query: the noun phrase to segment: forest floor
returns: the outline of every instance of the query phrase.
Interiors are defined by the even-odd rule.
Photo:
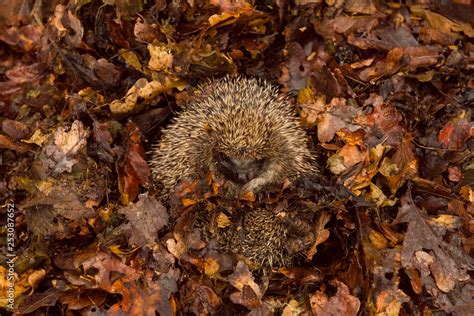
[[[14,0],[0,2],[0,179],[1,223],[0,310],[35,315],[144,315],[202,314],[303,315],[471,315],[474,310],[474,178],[472,106],[474,102],[474,3],[470,0],[429,0],[392,2],[368,0],[285,0],[248,2],[244,0],[174,1],[42,1]],[[168,122],[191,97],[197,84],[226,75],[265,78],[290,97],[310,138],[321,172],[320,181],[297,190],[289,184],[266,201],[240,200],[248,208],[263,202],[269,209],[282,209],[296,201],[313,212],[312,220],[303,224],[312,238],[312,247],[295,257],[292,265],[258,273],[245,260],[228,260],[227,254],[205,251],[207,244],[175,223],[179,213],[205,200],[219,201],[219,189],[200,195],[193,191],[196,183],[187,184],[169,208],[156,199],[147,154]]]

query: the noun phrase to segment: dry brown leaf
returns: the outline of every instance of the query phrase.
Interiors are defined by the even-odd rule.
[[[140,247],[149,246],[155,243],[159,231],[168,224],[169,217],[165,207],[152,196],[144,196],[139,199],[139,201],[126,207],[120,209],[119,212],[125,215],[128,220],[128,223],[122,225],[122,230],[129,238],[129,242]]]
[[[381,13],[380,15],[366,16],[358,16],[354,17],[350,16],[339,16],[335,18],[331,19],[326,19],[322,21],[315,19],[314,24],[315,31],[319,34],[325,38],[334,38],[337,34],[341,34],[348,35],[355,32],[361,32],[362,30],[368,33],[370,33],[375,26],[379,23],[379,19],[383,16]]]
[[[432,66],[437,64],[441,58],[441,57],[437,49],[425,47],[406,47],[404,50],[404,59],[407,59],[407,65],[409,70],[413,71],[419,68],[427,67]]]
[[[402,59],[404,55],[404,49],[399,47],[393,49],[389,52],[384,60],[377,61],[375,65],[362,70],[359,74],[360,79],[364,81],[371,81],[369,82],[374,83],[379,79],[384,76],[388,75],[392,75],[397,72],[400,68],[402,64]]]
[[[195,280],[188,280],[185,285],[190,289],[185,297],[182,298],[183,305],[189,306],[189,311],[193,312],[196,315],[214,314],[222,305],[222,300],[209,285],[199,281]]]
[[[306,255],[306,259],[307,261],[311,261],[313,257],[317,252],[317,246],[322,243],[326,241],[329,237],[330,236],[330,232],[328,229],[324,228],[331,218],[331,216],[328,212],[324,211],[322,211],[317,220],[315,226],[315,235],[316,237],[314,242],[310,249],[307,251]]]
[[[373,286],[374,290],[372,295],[377,315],[382,315],[386,316],[399,315],[403,304],[411,300],[403,291],[399,289],[400,278],[397,271],[394,271],[385,267],[380,267],[380,266],[373,269],[374,277]],[[390,275],[390,277],[386,276]]]
[[[61,295],[60,302],[63,304],[67,304],[68,309],[75,310],[80,310],[90,306],[101,306],[105,302],[106,298],[106,293],[102,291],[97,290],[83,289],[73,289],[68,291],[67,291]]]
[[[382,161],[379,172],[386,177],[392,193],[394,193],[408,180],[412,179],[418,172],[418,162],[413,152],[413,147],[411,143],[411,137],[405,136],[404,139],[391,157],[385,157]]]
[[[470,121],[466,116],[466,112],[462,112],[459,116],[454,118],[448,122],[446,124],[439,133],[438,139],[443,146],[447,149],[461,150],[467,145],[467,141],[470,137],[474,136],[474,123]]]
[[[353,14],[366,14],[368,15],[373,14],[377,12],[377,10],[374,4],[373,0],[349,0],[344,2],[344,9],[348,12],[352,13]]]
[[[316,315],[357,315],[361,304],[358,298],[350,294],[349,288],[343,283],[333,279],[330,283],[338,289],[335,295],[329,298],[324,292],[318,291],[310,297],[311,311]]]
[[[368,150],[362,150],[358,147],[359,146],[346,144],[341,149],[338,154],[344,159],[344,165],[349,168],[355,165],[368,159]]]
[[[8,70],[5,74],[8,79],[13,83],[19,84],[24,83],[37,83],[45,74],[45,68],[44,64],[40,63],[36,63],[25,65],[20,63],[14,66],[13,68]]]
[[[22,301],[17,310],[20,314],[27,314],[32,313],[38,309],[42,307],[49,306],[51,307],[55,305],[61,295],[61,291],[52,287],[47,289],[44,293],[35,293],[31,295],[26,297],[24,301]]]
[[[345,128],[347,133],[358,130],[361,127],[353,123],[354,117],[360,114],[359,110],[347,104],[345,99],[333,98],[329,105],[323,106],[322,100],[319,99],[316,103],[305,105],[302,111],[302,116],[305,117],[313,116],[316,123],[317,121],[318,138],[320,142],[328,142],[332,140],[337,132]]]
[[[231,274],[228,278],[230,284],[235,287],[238,291],[231,294],[230,298],[234,303],[242,305],[250,309],[260,306],[262,303],[261,299],[263,295],[259,286],[255,283],[254,278],[251,273],[247,265],[243,261],[239,261],[236,266],[233,274]]]
[[[235,14],[252,10],[252,7],[250,3],[245,0],[234,0],[236,1],[228,0],[210,0],[210,3],[215,6],[218,7],[221,12],[223,12],[231,14]]]
[[[362,193],[361,189],[371,185],[372,178],[377,174],[378,170],[378,166],[379,162],[383,155],[386,149],[383,145],[379,144],[369,150],[368,160],[361,166],[356,166],[357,170],[353,168],[348,170],[357,172],[347,178],[344,182],[344,186],[358,196]],[[342,162],[342,156],[341,159]]]
[[[171,269],[167,272],[160,275],[157,280],[154,281],[155,273],[148,273],[145,277],[142,286],[134,279],[117,280],[110,288],[110,292],[114,293],[118,293],[122,295],[122,300],[118,303],[110,307],[107,313],[111,315],[156,315],[157,313],[165,315],[176,315],[176,304],[173,295],[177,290],[177,281],[180,274],[178,270]]]
[[[219,7],[221,13],[210,16],[208,20],[211,27],[218,25],[221,26],[228,25],[233,23],[242,15],[249,15],[253,12],[253,8],[251,4],[244,0],[231,1],[229,0],[211,0],[210,2],[215,6]]]
[[[159,39],[160,32],[159,27],[159,25],[155,23],[151,24],[139,17],[136,22],[134,26],[134,36],[140,41],[142,41],[148,43],[153,43],[154,41]]]
[[[26,137],[29,133],[29,129],[28,126],[23,123],[22,122],[8,119],[6,119],[2,122],[1,127],[2,125],[2,131],[13,139],[16,140],[22,139]]]
[[[19,28],[15,26],[10,27],[3,30],[0,34],[0,40],[11,46],[16,47],[26,52],[32,52],[46,45],[45,37],[43,37],[43,28],[39,25],[26,25]]]
[[[169,71],[173,64],[173,56],[170,50],[165,47],[167,46],[159,46],[151,44],[148,44],[148,50],[150,55],[150,59],[148,63],[150,69],[156,71]]]
[[[438,13],[433,12],[425,9],[425,7],[417,5],[413,5],[409,8],[415,15],[420,16],[426,19],[426,20],[432,28],[440,32],[449,34],[450,33],[455,33],[462,32],[466,35],[470,37],[474,37],[474,31],[471,25],[464,23],[451,20]]]
[[[440,230],[434,229],[433,225],[429,225],[429,220],[425,212],[419,209],[414,203],[409,192],[401,198],[401,206],[393,224],[408,222],[408,228],[404,238],[403,247],[401,254],[401,262],[404,267],[409,268],[416,267],[422,272],[428,273],[428,267],[435,280],[437,287],[444,292],[450,292],[460,282],[465,281],[470,279],[467,270],[474,269],[474,261],[471,257],[466,264],[463,259],[451,256],[454,249],[453,245],[446,247],[442,240],[447,228]],[[417,260],[416,253],[423,249],[431,250],[429,254],[425,252],[424,253],[431,258],[429,262],[422,264],[427,260],[421,261]]]
[[[50,20],[49,24],[56,28],[57,32],[57,36],[60,38],[64,37],[67,44],[71,47],[79,47],[84,33],[84,29],[79,19],[76,16],[75,17],[69,9],[66,14],[66,8],[64,5],[58,4],[55,9],[53,18]],[[70,28],[70,30],[67,29]]]
[[[113,255],[103,252],[99,252],[94,255],[84,260],[77,256],[75,264],[77,267],[82,266],[84,271],[97,271],[93,276],[98,287],[107,291],[111,291],[111,286],[114,280],[113,272],[118,272],[124,275],[125,278],[131,280],[136,280],[141,276],[141,272],[126,265]],[[96,268],[91,270],[91,268]]]
[[[44,168],[54,175],[55,175],[65,172],[71,172],[73,166],[79,161],[76,157],[80,150],[84,148],[87,142],[87,139],[90,133],[88,128],[85,128],[81,121],[76,120],[72,124],[69,130],[59,126],[54,135],[54,140],[53,144],[44,147],[44,152],[48,158],[42,161]]]
[[[29,149],[29,147],[27,145],[19,143],[14,142],[11,138],[4,135],[0,135],[0,148],[8,149],[16,151],[20,153],[26,153]]]
[[[145,159],[145,152],[141,144],[141,134],[133,123],[129,122],[126,127],[128,135],[124,160],[122,164],[117,164],[117,168],[119,179],[119,190],[121,194],[121,202],[125,205],[135,200],[138,194],[139,185],[146,185],[149,183],[151,175],[151,171]]]

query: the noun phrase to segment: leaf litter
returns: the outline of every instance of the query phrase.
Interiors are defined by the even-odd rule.
[[[474,268],[473,124],[472,119],[474,54],[472,1],[413,1],[409,2],[329,1],[135,1],[36,2],[16,0],[0,9],[1,72],[0,91],[0,197],[3,205],[15,203],[15,269],[14,308],[18,314],[97,313],[115,315],[249,314],[270,315],[443,314],[468,315],[474,310],[472,272]],[[146,154],[172,116],[195,97],[194,87],[205,80],[227,74],[262,77],[275,84],[292,101],[307,132],[322,175],[298,184],[284,183],[265,197],[250,195],[233,202],[220,197],[223,184],[210,173],[208,178],[181,182],[168,208],[157,199]],[[199,204],[215,217],[216,227],[227,230],[234,225],[232,215],[239,209],[264,207],[287,222],[299,235],[282,246],[289,252],[294,251],[289,266],[265,270],[244,256],[220,251],[193,223]],[[9,312],[7,294],[6,246],[2,246],[0,273],[2,277],[0,308]],[[6,223],[7,213],[2,207],[2,221]]]

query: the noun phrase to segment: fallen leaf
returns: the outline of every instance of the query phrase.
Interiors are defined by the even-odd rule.
[[[85,128],[81,121],[75,120],[69,129],[59,127],[54,134],[54,139],[53,143],[44,147],[44,152],[47,158],[42,161],[43,166],[47,171],[53,175],[57,175],[64,172],[71,172],[73,167],[79,160],[75,157],[78,155],[79,151],[85,148],[89,134],[89,129]]]
[[[9,120],[10,119],[5,119],[2,123],[2,131],[9,136],[14,140],[17,140],[25,138],[29,133],[29,128],[23,123],[19,121]]]
[[[368,151],[363,151],[358,147],[359,146],[346,144],[341,149],[338,153],[344,160],[344,165],[347,167],[351,167],[361,162],[368,158]]]
[[[41,130],[40,129],[36,129],[31,137],[27,140],[23,140],[23,142],[28,143],[32,143],[37,145],[40,146],[48,140],[48,139],[47,135],[43,134]]]
[[[164,46],[157,46],[152,44],[148,44],[148,48],[150,55],[150,59],[148,64],[151,70],[158,71],[169,71],[173,64],[173,56],[169,50]]]
[[[62,294],[60,298],[60,302],[67,305],[68,309],[75,310],[80,310],[90,306],[101,306],[105,302],[106,298],[106,292],[98,290],[82,289],[72,289]]]
[[[447,149],[459,150],[463,149],[466,145],[467,140],[474,135],[474,124],[466,118],[464,113],[461,113],[460,116],[454,118],[447,123],[438,134],[438,138],[441,144]]]
[[[387,268],[378,266],[374,268],[374,283],[373,287],[374,289],[372,294],[376,312],[380,315],[398,315],[402,308],[402,304],[410,301],[410,297],[401,290],[399,289],[400,279],[398,272]]]
[[[15,26],[9,27],[4,29],[0,35],[0,40],[11,46],[26,52],[32,52],[37,50],[43,46],[45,41],[45,37],[43,37],[43,28],[39,25],[25,25],[19,28]]]
[[[120,209],[119,213],[124,214],[128,220],[128,223],[122,225],[122,230],[129,238],[129,242],[140,247],[149,246],[155,243],[159,231],[168,224],[169,217],[165,207],[152,196],[144,196],[139,199],[139,201],[126,207]]]
[[[231,1],[229,0],[211,0],[210,3],[215,6],[219,8],[221,12],[220,14],[215,14],[209,17],[209,23],[211,27],[219,24],[219,26],[227,25],[233,23],[242,15],[249,15],[253,12],[253,8],[251,4],[244,0]]]
[[[416,259],[415,253],[424,249],[431,250],[430,255],[433,261],[427,265],[435,280],[437,286],[441,291],[446,292],[453,290],[457,283],[468,280],[470,278],[466,271],[469,269],[474,269],[474,260],[469,264],[467,266],[457,258],[453,258],[442,243],[442,239],[444,232],[437,233],[432,227],[428,225],[428,219],[426,213],[416,207],[409,191],[401,198],[401,206],[393,224],[408,222],[408,228],[404,238],[403,247],[401,254],[401,262],[404,267],[409,268],[415,267],[422,271],[427,271],[426,266],[424,269]]]
[[[141,275],[141,272],[126,265],[113,255],[103,252],[99,252],[87,258],[82,258],[76,255],[75,262],[76,267],[82,266],[84,271],[95,271],[93,277],[95,280],[98,287],[110,292],[112,284],[114,283],[113,272],[118,272],[124,275],[127,279],[134,280],[138,279]],[[89,270],[94,267],[96,269]]]
[[[251,273],[247,265],[243,261],[239,261],[236,266],[234,273],[229,276],[228,279],[230,284],[235,287],[238,291],[231,294],[230,298],[234,303],[242,305],[250,309],[260,306],[262,303],[261,299],[263,295],[261,291],[259,286],[255,283],[254,278]]]
[[[386,177],[392,193],[395,193],[406,181],[411,179],[418,174],[418,161],[413,151],[413,147],[411,143],[411,137],[405,136],[393,155],[384,158],[379,169],[379,172]]]
[[[0,148],[8,149],[16,151],[20,153],[26,153],[29,149],[29,147],[27,145],[19,143],[14,142],[13,140],[8,137],[4,135],[0,135]]]
[[[438,13],[433,12],[427,9],[422,6],[416,5],[411,5],[410,10],[416,15],[425,18],[429,25],[434,29],[440,32],[445,33],[452,33],[462,32],[466,35],[470,37],[474,37],[474,31],[471,25],[464,23],[451,20]]]
[[[318,291],[310,297],[310,303],[312,312],[316,315],[357,315],[361,304],[358,298],[351,295],[349,289],[345,284],[341,282],[333,279],[330,283],[338,289],[333,297],[328,297],[324,292]]]
[[[317,252],[317,246],[322,243],[326,241],[329,237],[330,235],[330,231],[326,228],[325,227],[331,218],[331,216],[328,212],[322,211],[317,220],[315,226],[315,235],[316,237],[314,242],[310,249],[307,251],[306,255],[306,259],[307,261],[311,261],[313,257]]]
[[[22,314],[28,314],[33,312],[42,307],[47,306],[54,306],[57,302],[61,295],[61,293],[58,289],[50,288],[43,293],[35,293],[31,295],[26,297],[24,301],[18,306],[18,312]]]
[[[349,12],[353,14],[366,14],[368,15],[373,14],[377,12],[377,10],[372,0],[350,0],[344,2],[344,9]]]
[[[315,19],[314,22],[314,28],[316,32],[325,38],[334,38],[337,34],[341,34],[348,35],[357,32],[366,31],[364,32],[370,33],[375,26],[379,23],[379,19],[384,16],[381,14],[379,15],[375,14],[372,16],[339,16],[335,18],[327,18],[322,21]]]
[[[176,315],[176,304],[172,294],[178,290],[177,285],[177,281],[180,274],[178,270],[171,269],[167,272],[160,275],[157,280],[153,280],[151,276],[147,276],[144,281],[145,285],[140,285],[133,279],[117,280],[110,288],[110,292],[121,294],[122,298],[120,302],[111,306],[107,313],[111,315],[154,315],[158,313],[166,315]]]
[[[118,171],[119,181],[119,190],[121,194],[121,202],[125,205],[135,200],[138,194],[139,185],[145,185],[149,183],[151,175],[151,171],[145,159],[145,153],[141,143],[141,136],[138,130],[133,123],[130,122],[125,126],[128,133],[126,143],[126,150],[124,160],[122,163],[115,165]]]
[[[379,61],[373,66],[363,69],[359,74],[360,79],[364,81],[369,81],[372,83],[374,83],[383,76],[392,75],[398,71],[402,65],[402,59],[404,55],[404,49],[399,47],[393,49],[389,52],[384,60]]]

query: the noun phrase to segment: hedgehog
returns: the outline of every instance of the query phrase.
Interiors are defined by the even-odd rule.
[[[281,184],[287,179],[292,181],[305,174],[313,173],[317,171],[307,143],[307,135],[300,125],[293,108],[286,96],[279,96],[277,88],[265,80],[261,79],[237,77],[232,79],[228,76],[220,79],[212,80],[198,88],[196,98],[187,105],[162,132],[161,140],[153,147],[150,162],[154,180],[163,186],[162,196],[166,199],[182,179],[203,179],[210,173],[225,181],[226,194],[235,198],[247,192],[258,193],[267,187]]]
[[[294,255],[308,248],[315,241],[311,226],[305,222],[312,220],[306,214],[284,211],[276,213],[268,208],[240,209],[230,213],[221,207],[216,212],[209,212],[205,207],[197,206],[194,227],[198,229],[206,242],[216,241],[213,248],[223,252],[234,254],[247,261],[254,270],[264,272],[270,269],[286,266],[291,266]],[[223,226],[221,216],[225,217],[228,221]]]

